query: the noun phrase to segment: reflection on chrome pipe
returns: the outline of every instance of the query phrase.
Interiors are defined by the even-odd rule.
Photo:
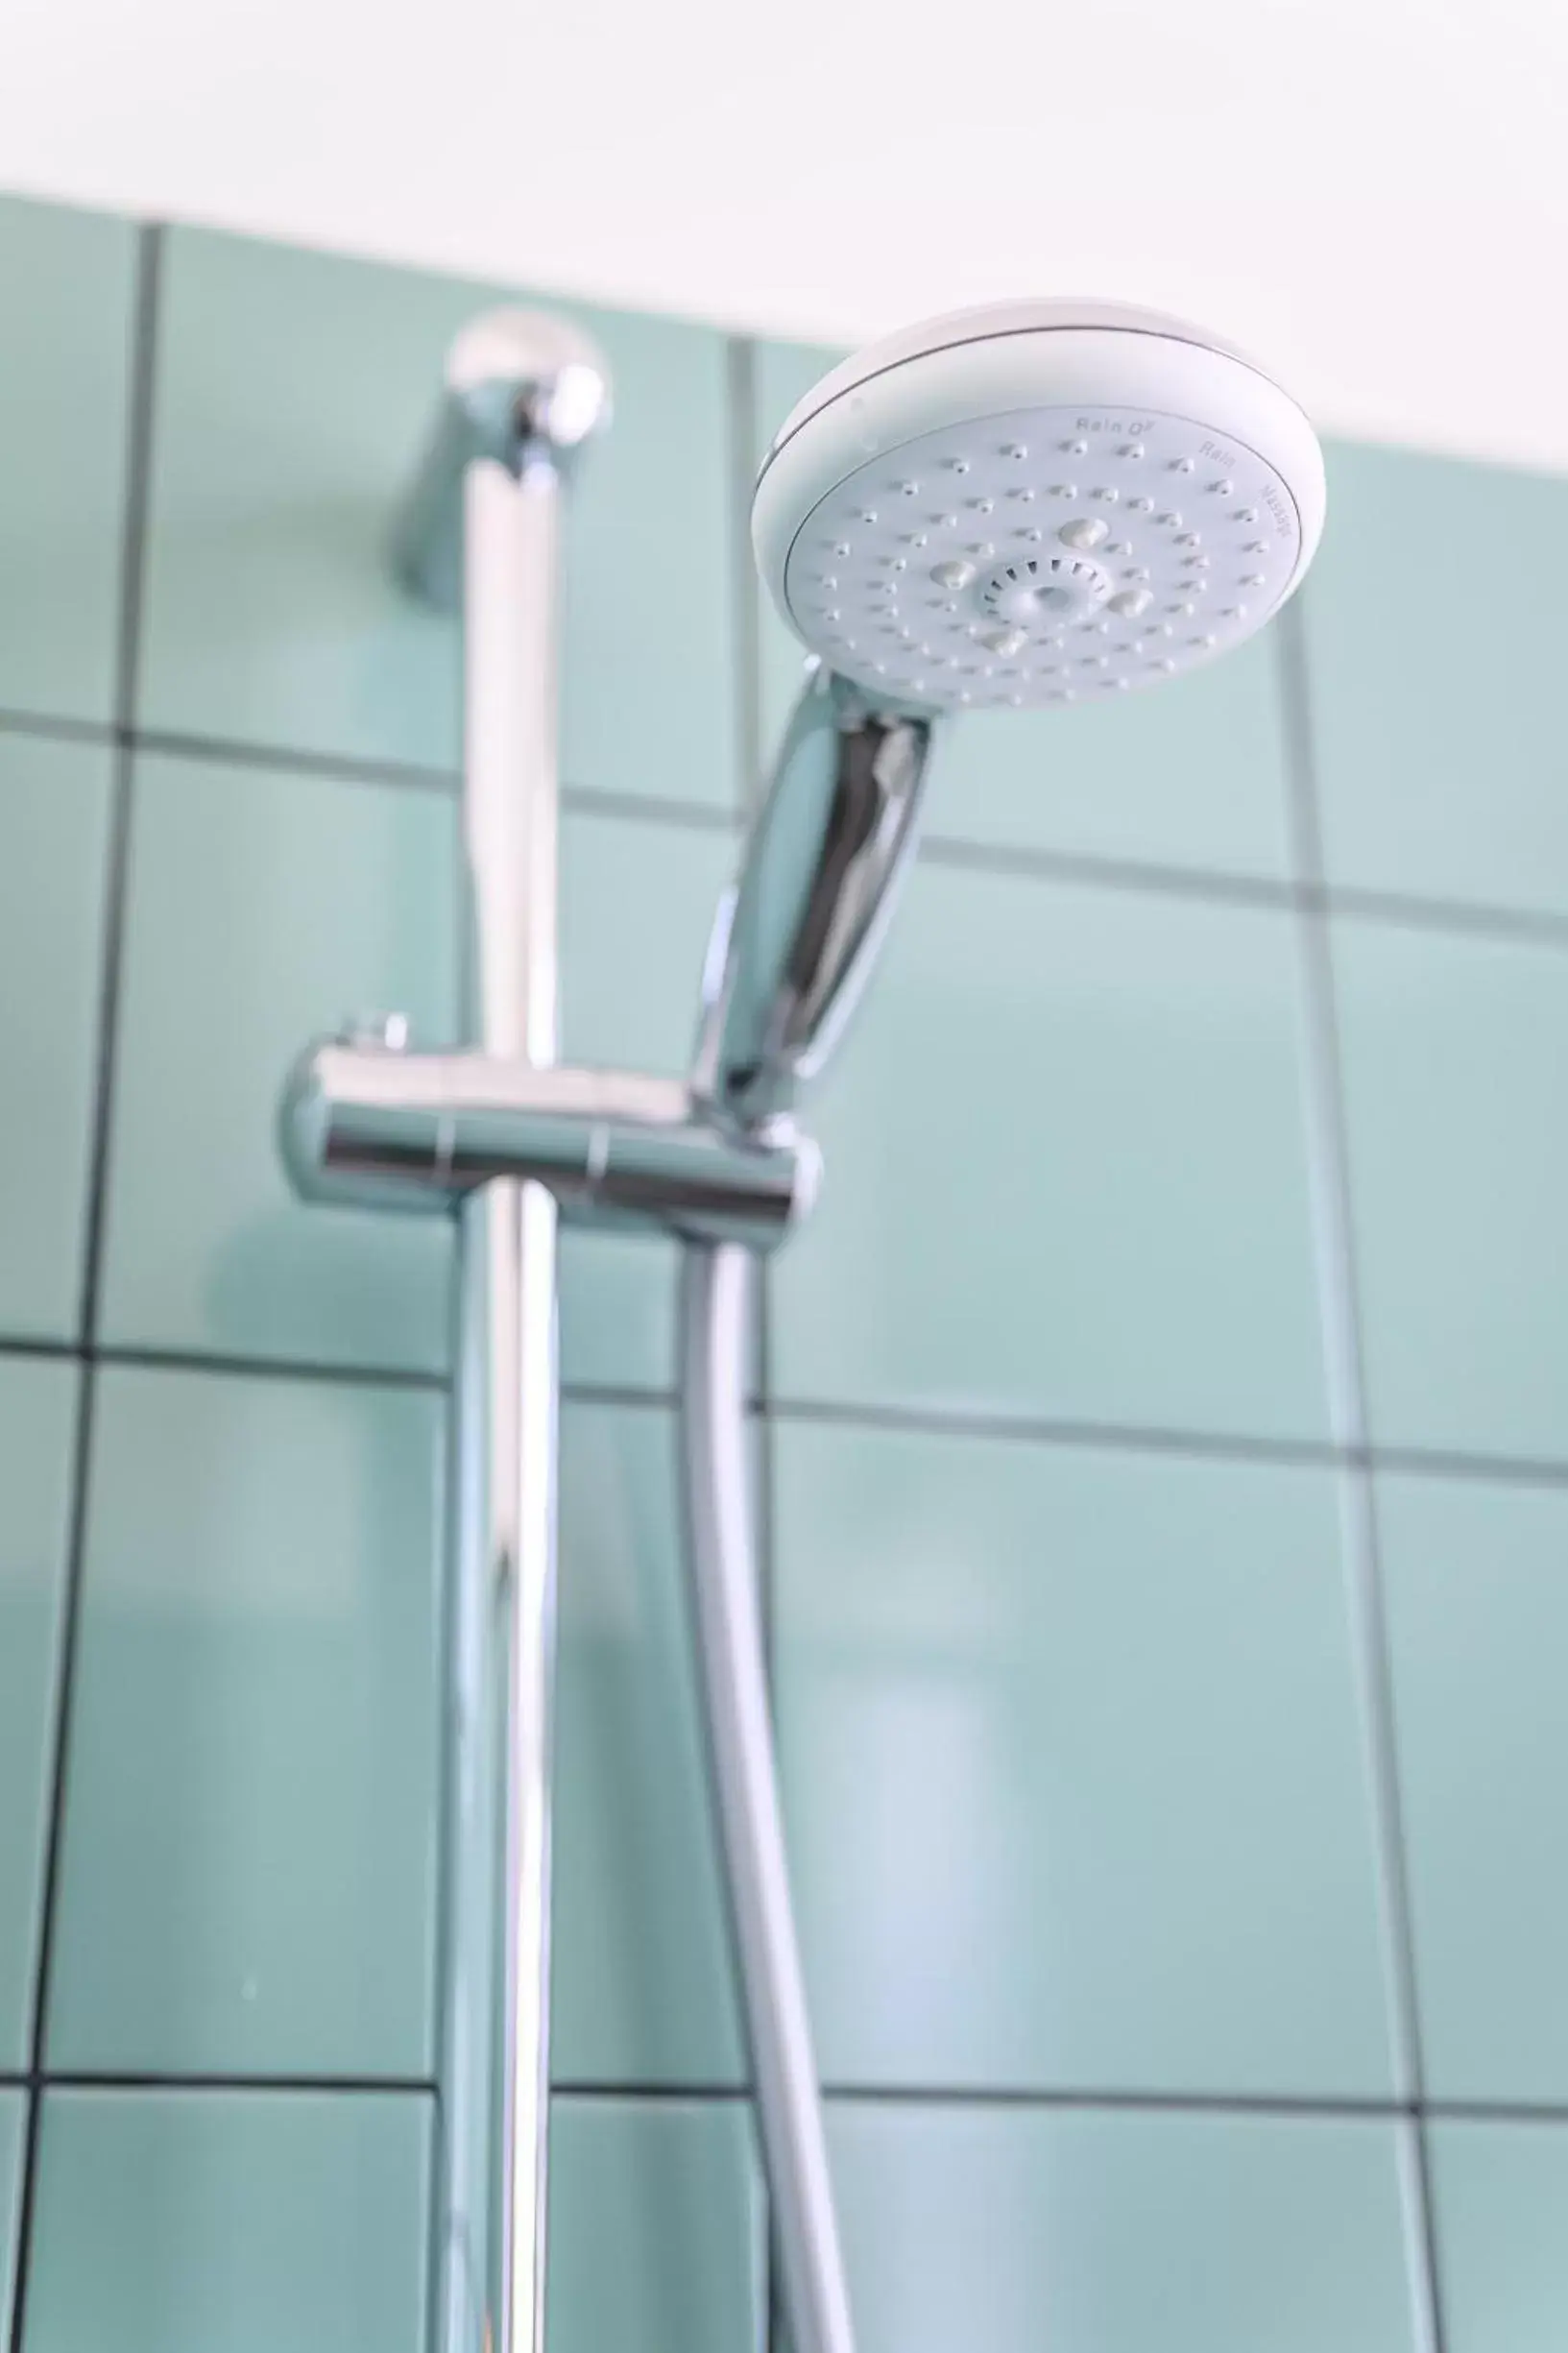
[[[877,704],[862,689],[812,664],[790,718],[765,802],[749,840],[739,879],[721,904],[703,977],[704,1012],[693,1068],[693,1090],[738,1128],[755,1129],[791,1108],[801,1086],[817,1076],[840,1036],[876,958],[915,846],[922,794],[940,723],[931,715]]]
[[[543,2353],[548,2061],[550,1756],[555,1617],[556,1201],[543,1184],[508,1178],[476,1189],[462,1209],[454,1501],[442,2030],[441,2268],[437,2338],[442,2353]],[[591,344],[560,321],[504,311],[475,322],[453,346],[445,412],[400,541],[405,570],[430,594],[450,599],[460,544],[465,631],[465,852],[470,920],[470,1033],[488,1055],[547,1066],[556,1055],[558,546],[565,461],[608,411],[608,378]]]

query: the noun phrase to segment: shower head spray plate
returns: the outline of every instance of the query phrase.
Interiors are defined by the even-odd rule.
[[[876,345],[826,377],[787,419],[764,463],[754,504],[754,538],[761,572],[790,626],[831,667],[884,699],[932,710],[1042,705],[1107,699],[1202,664],[1254,634],[1303,576],[1322,527],[1322,455],[1304,412],[1269,379],[1230,349],[1161,315],[1101,304],[1037,303],[959,314]]]

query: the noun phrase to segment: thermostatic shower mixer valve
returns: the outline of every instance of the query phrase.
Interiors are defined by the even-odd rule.
[[[1322,531],[1325,479],[1317,441],[1300,407],[1242,353],[1174,319],[1100,303],[1028,302],[963,313],[896,334],[830,373],[785,420],[761,467],[752,510],[756,559],[776,604],[811,661],[707,958],[695,1056],[687,1080],[554,1066],[555,557],[563,487],[578,448],[608,413],[608,382],[596,354],[563,322],[506,312],[475,323],[453,349],[441,427],[410,513],[406,568],[427,594],[467,606],[466,837],[478,982],[473,1049],[426,1054],[386,1032],[329,1040],[307,1051],[284,1098],[282,1146],[297,1187],[307,1196],[459,1210],[465,1249],[459,1420],[485,1435],[490,1517],[454,1573],[459,1637],[477,1708],[492,1590],[514,1592],[504,1757],[511,1809],[498,2105],[483,2076],[484,1957],[465,1947],[446,1967],[441,2353],[542,2353],[548,2009],[548,1731],[553,1561],[554,1216],[662,1231],[683,1242],[680,1424],[700,1677],[784,2302],[795,2353],[853,2353],[853,2337],[785,1864],[750,1544],[746,1257],[783,1243],[815,1196],[817,1156],[795,1124],[802,1092],[823,1069],[873,966],[914,847],[937,737],[967,711],[1110,703],[1221,656],[1264,625],[1301,581]],[[474,1781],[455,1772],[447,1836],[460,1863],[499,1850],[463,1807]],[[464,2151],[489,2132],[498,2179],[485,2191]]]

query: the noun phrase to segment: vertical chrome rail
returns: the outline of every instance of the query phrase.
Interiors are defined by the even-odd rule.
[[[550,1769],[554,1670],[557,1395],[555,1198],[543,1184],[505,1176],[475,1191],[461,1211],[442,2017],[442,2142],[437,2341],[441,2353],[543,2353],[549,2059]],[[473,1043],[497,1060],[552,1064],[557,1049],[557,752],[559,542],[565,477],[573,450],[608,414],[608,377],[594,349],[564,322],[506,311],[476,321],[453,346],[444,415],[403,526],[403,568],[427,595],[464,611],[464,848],[470,928],[469,1012]]]

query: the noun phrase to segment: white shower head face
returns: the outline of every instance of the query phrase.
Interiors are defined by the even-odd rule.
[[[752,517],[759,564],[780,608],[801,640],[833,668],[888,700],[936,710],[1103,701],[1184,672],[1241,643],[1270,618],[1301,579],[1321,531],[1325,492],[1319,446],[1300,407],[1244,358],[1195,330],[1155,314],[1101,304],[1036,303],[958,314],[873,346],[826,377],[785,422],[761,471]]]

